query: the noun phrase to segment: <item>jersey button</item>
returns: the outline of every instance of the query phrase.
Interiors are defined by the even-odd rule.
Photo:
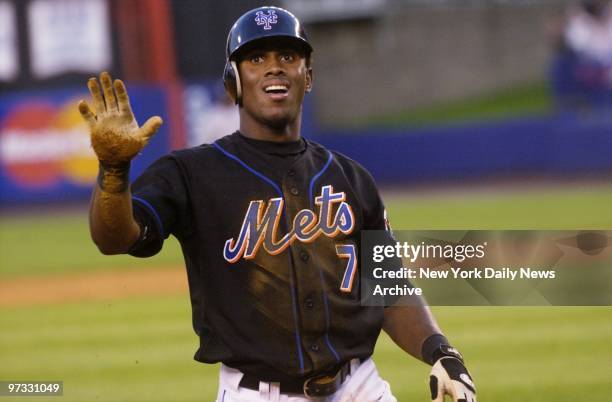
[[[314,352],[315,352],[319,351],[319,347],[318,344],[312,344],[310,347],[310,349]]]
[[[300,259],[305,262],[308,261],[309,257],[308,253],[305,251],[301,251],[300,254]]]
[[[290,193],[295,196],[299,195],[299,192],[297,188],[295,187],[293,187],[290,189]]]
[[[311,298],[307,298],[305,301],[305,306],[310,309],[312,309],[314,305],[314,303],[312,299]]]
[[[295,176],[296,173],[295,170],[291,169],[292,170],[289,170],[287,174],[289,174],[287,175],[291,177]]]

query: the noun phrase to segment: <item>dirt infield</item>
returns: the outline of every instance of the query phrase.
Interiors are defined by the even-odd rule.
[[[186,273],[184,267],[169,267],[146,270],[113,270],[109,272],[99,272],[60,275],[46,278],[24,278],[5,280],[0,281],[0,308],[83,301],[113,300],[135,296],[160,295],[176,295],[188,293]]]

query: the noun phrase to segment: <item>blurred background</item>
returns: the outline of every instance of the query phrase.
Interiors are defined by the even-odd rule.
[[[98,166],[77,108],[77,100],[87,98],[86,79],[105,70],[126,82],[136,117],[141,122],[152,115],[161,115],[166,123],[133,165],[132,179],[157,158],[171,150],[210,142],[237,129],[237,112],[224,93],[221,81],[226,34],[234,20],[247,10],[265,4],[284,6],[305,22],[314,50],[314,91],[306,98],[302,135],[361,161],[380,184],[393,229],[612,229],[612,9],[609,1],[505,0],[291,0],[266,2],[239,0],[0,0],[0,363],[0,380],[63,380],[65,401],[211,401],[216,393],[217,368],[191,361],[198,342],[190,327],[190,310],[181,250],[172,238],[161,253],[150,259],[100,255],[88,236],[87,205]],[[450,339],[462,350],[476,379],[481,401],[567,401],[608,400],[612,389],[608,373],[612,370],[612,308],[583,306],[523,308],[477,307],[436,307],[434,311]],[[401,354],[384,335],[378,344],[375,359],[400,401],[427,400],[427,366]]]

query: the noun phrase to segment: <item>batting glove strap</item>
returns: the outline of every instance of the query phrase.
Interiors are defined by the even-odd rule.
[[[458,358],[463,362],[463,358],[459,351],[450,345],[448,339],[441,334],[433,334],[424,341],[421,348],[421,355],[423,360],[430,365],[432,365],[441,358],[446,356]]]
[[[455,348],[447,344],[442,344],[432,353],[434,362],[444,357],[453,357],[459,359],[463,364],[464,362],[463,357],[459,351]]]
[[[476,402],[476,392],[473,380],[463,362],[459,358],[453,357],[442,357],[433,365],[430,376],[430,384],[431,398],[433,402],[444,402],[444,395],[450,395],[453,402]]]

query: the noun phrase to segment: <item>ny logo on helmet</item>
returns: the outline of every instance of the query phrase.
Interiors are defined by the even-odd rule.
[[[272,29],[271,24],[276,24],[277,22],[277,16],[274,10],[270,10],[269,9],[268,14],[264,14],[264,12],[259,10],[256,14],[256,16],[255,20],[258,26],[264,25],[264,30],[270,30]]]

